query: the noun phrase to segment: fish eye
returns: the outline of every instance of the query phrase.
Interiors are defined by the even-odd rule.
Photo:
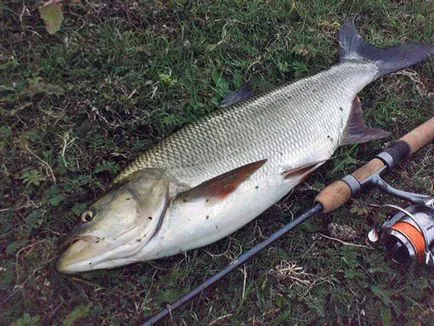
[[[89,211],[85,211],[81,216],[81,220],[83,223],[87,223],[93,220],[94,214],[95,213],[91,210],[87,210]]]

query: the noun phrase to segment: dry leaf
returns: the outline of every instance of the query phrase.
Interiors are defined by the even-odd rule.
[[[52,35],[56,33],[60,28],[61,24],[63,20],[63,13],[59,1],[50,1],[45,4],[39,8],[40,16],[44,21],[47,32]]]

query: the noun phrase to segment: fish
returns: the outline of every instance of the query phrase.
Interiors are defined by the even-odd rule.
[[[383,76],[426,60],[434,53],[434,45],[405,44],[386,48],[376,48],[363,40],[352,21],[343,24],[339,34],[339,64],[315,75],[276,88],[263,95],[251,96],[250,91],[244,87],[224,101],[224,107],[199,120],[180,129],[143,153],[116,177],[111,188],[81,215],[81,222],[72,233],[57,263],[57,271],[68,274],[119,267],[124,265],[167,257],[210,244],[225,237],[244,226],[282,198],[293,188],[328,160],[339,146],[363,143],[388,136],[389,132],[368,127],[363,120],[361,106],[357,95],[366,85]]]

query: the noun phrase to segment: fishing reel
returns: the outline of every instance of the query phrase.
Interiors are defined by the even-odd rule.
[[[413,204],[405,208],[388,204],[382,206],[391,208],[397,211],[392,217],[379,226],[371,230],[368,234],[368,239],[371,243],[383,245],[387,257],[393,262],[400,265],[416,262],[423,265],[434,267],[434,197],[402,191],[394,188],[385,182],[381,177],[377,176],[373,182],[379,188],[383,191],[396,197],[410,201]]]

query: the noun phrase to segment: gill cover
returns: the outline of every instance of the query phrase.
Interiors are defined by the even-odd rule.
[[[84,213],[83,223],[77,227],[68,241],[69,245],[60,258],[57,267],[59,271],[66,273],[72,273],[104,268],[111,268],[130,263],[135,262],[135,256],[140,250],[152,237],[160,226],[167,207],[168,199],[169,183],[163,172],[157,169],[146,169],[132,174],[121,183],[117,185],[101,198],[89,207],[89,211]]]

